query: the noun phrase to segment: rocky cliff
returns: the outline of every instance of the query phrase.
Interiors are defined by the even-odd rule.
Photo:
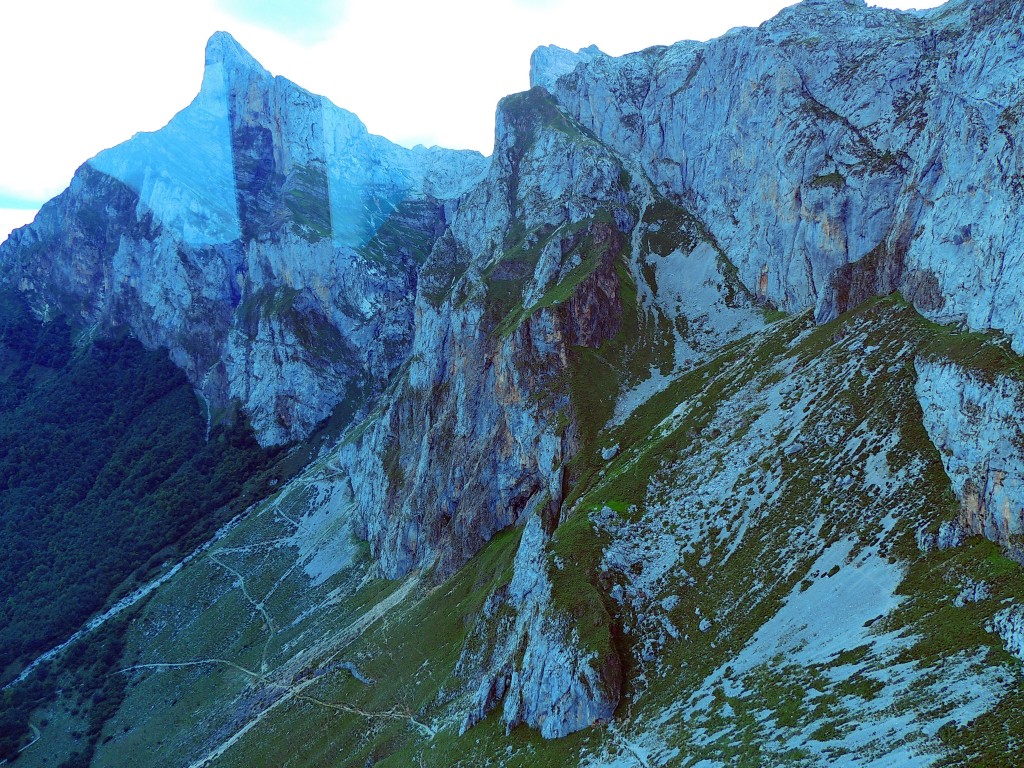
[[[561,467],[574,454],[567,388],[558,379],[565,374],[572,346],[596,346],[619,331],[622,311],[616,264],[621,262],[627,234],[635,225],[620,178],[621,165],[601,145],[583,138],[540,90],[506,99],[499,109],[496,150],[488,176],[460,201],[458,211],[422,267],[415,307],[415,332],[410,359],[394,394],[340,453],[363,517],[362,529],[387,575],[400,575],[417,566],[439,564],[447,574],[478,550],[495,532],[515,522],[527,507],[545,506],[556,515],[563,493]]]
[[[1011,550],[1018,559],[1022,558],[1021,535],[1024,531],[1024,422],[1021,409],[1024,393],[1018,380],[1001,375],[985,378],[979,373],[964,369],[953,363],[921,360],[916,363],[918,377],[917,392],[929,437],[938,449],[954,490],[961,503],[960,526],[973,533],[981,534]]]
[[[925,314],[944,321],[959,319],[976,329],[997,328],[1011,335],[1016,352],[1024,351],[1024,318],[1019,300],[1024,234],[1017,214],[1024,194],[1020,82],[1024,61],[1020,40],[1024,18],[1021,3],[955,0],[928,12],[909,13],[870,7],[862,0],[807,0],[786,9],[757,29],[738,29],[708,43],[682,42],[616,58],[581,51],[573,68],[564,53],[534,56],[531,81],[549,88],[567,111],[611,147],[636,158],[661,192],[679,197],[702,215],[747,287],[787,312],[814,306],[818,320],[826,320],[874,295],[900,290]]]
[[[543,89],[537,88],[508,98],[499,105],[494,156],[487,177],[460,199],[457,210],[420,271],[411,355],[394,391],[339,450],[362,515],[361,528],[387,575],[396,576],[423,565],[439,565],[441,573],[451,573],[499,530],[519,520],[529,509],[542,509],[550,526],[556,523],[567,480],[564,469],[581,448],[581,414],[570,384],[582,349],[596,349],[620,334],[632,344],[663,348],[665,372],[694,365],[701,353],[757,324],[746,295],[729,281],[694,218],[663,200],[657,205],[645,180],[631,176],[624,161],[566,117]],[[663,229],[675,240],[660,256],[651,242]],[[679,261],[670,279],[658,274],[658,263]],[[636,378],[647,381],[651,371],[642,367]]]

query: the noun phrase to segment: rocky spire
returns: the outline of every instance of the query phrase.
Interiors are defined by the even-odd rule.
[[[229,71],[253,71],[263,74],[268,74],[266,69],[247,52],[229,33],[222,31],[217,31],[208,40],[205,51],[205,64],[207,68],[219,64]]]
[[[553,45],[538,47],[532,54],[530,64],[530,87],[539,86],[551,90],[559,77],[572,71],[580,62],[592,60],[605,55],[597,46],[593,45],[575,52]]]

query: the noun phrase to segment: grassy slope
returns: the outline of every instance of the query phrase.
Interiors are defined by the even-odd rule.
[[[583,756],[628,759],[641,744],[654,761],[676,754],[675,763],[690,764],[699,757],[740,765],[825,764],[842,756],[868,716],[894,727],[857,748],[857,756],[915,750],[951,764],[1008,765],[1023,735],[1020,666],[983,627],[1002,599],[1024,594],[1020,569],[981,539],[954,551],[921,554],[914,543],[914,530],[953,517],[957,506],[922,426],[913,390],[914,354],[959,354],[961,335],[929,324],[897,299],[884,299],[818,329],[802,317],[789,318],[727,349],[721,357],[682,377],[613,431],[594,430],[588,446],[621,444],[619,457],[579,473],[575,510],[558,532],[553,549],[573,567],[552,570],[562,600],[589,589],[610,616],[613,640],[626,658],[630,679],[615,723],[551,743],[522,727],[507,736],[494,714],[460,738],[462,692],[454,663],[489,594],[510,577],[518,532],[502,533],[450,581],[433,589],[415,578],[400,584],[371,579],[365,549],[355,549],[344,566],[316,587],[303,570],[300,539],[328,550],[349,539],[341,500],[329,524],[310,515],[333,472],[322,462],[218,542],[218,558],[244,576],[247,590],[272,615],[272,631],[241,589],[240,579],[209,557],[191,566],[150,602],[130,632],[124,665],[216,658],[222,661],[192,668],[138,670],[131,674],[127,701],[106,731],[96,764],[178,765],[203,756],[267,708],[268,713],[219,757],[221,765],[575,765]],[[857,642],[833,657],[795,665],[782,656],[742,669],[729,668],[786,601],[818,594],[834,578],[891,560],[902,581],[871,626],[844,630]],[[967,578],[986,581],[992,598],[959,609],[951,603]],[[956,682],[984,684],[997,695],[989,714],[968,703]],[[849,556],[820,574],[812,566],[831,546],[851,544]],[[890,692],[880,682],[890,669],[902,670]],[[798,436],[805,449],[788,456],[783,447]],[[618,584],[626,593],[622,604],[607,597]],[[351,663],[371,684],[360,682],[341,662]],[[963,712],[973,712],[969,728],[956,722]],[[701,632],[697,610],[712,626]]]
[[[617,443],[627,449],[590,481],[573,519],[572,550],[589,549],[581,530],[591,530],[592,563],[607,544],[609,527],[624,539],[648,543],[632,563],[639,576],[653,563],[664,562],[664,544],[682,553],[662,578],[643,582],[652,593],[614,616],[618,624],[633,629],[624,642],[632,649],[634,684],[625,709],[667,715],[657,737],[666,755],[675,747],[692,756],[759,766],[765,760],[811,765],[823,749],[836,757],[844,750],[825,736],[854,732],[851,722],[878,694],[847,680],[826,692],[835,697],[867,695],[861,707],[814,709],[802,697],[822,686],[819,669],[798,671],[778,662],[739,682],[746,696],[728,700],[720,688],[706,717],[685,717],[674,704],[707,687],[796,589],[823,548],[851,538],[855,551],[871,548],[904,564],[903,603],[884,623],[891,631],[920,636],[894,660],[931,667],[888,712],[927,716],[897,734],[919,752],[939,748],[932,734],[949,712],[933,709],[924,697],[928,677],[949,669],[956,653],[978,650],[1019,682],[1019,666],[983,628],[1001,599],[1024,594],[1020,570],[983,541],[955,553],[920,554],[914,543],[915,528],[953,518],[958,511],[936,453],[924,433],[913,388],[913,356],[918,353],[976,362],[998,360],[1003,373],[1013,369],[1002,351],[986,353],[978,342],[927,322],[895,298],[868,304],[840,321],[809,329],[800,318],[784,321],[683,378],[636,413],[624,426],[603,436],[606,445]],[[1009,692],[999,715],[983,715],[970,728],[944,727],[940,741],[963,748],[952,764],[972,753],[988,755],[984,764],[1007,764],[1023,734],[1015,707],[1019,694]],[[661,633],[661,661],[650,665],[639,658],[659,632],[649,627],[663,597],[678,601],[664,613],[683,639],[675,642]],[[967,578],[989,582],[993,599],[959,609],[950,604]],[[865,659],[854,675],[865,681],[895,659],[888,653]],[[618,523],[598,527],[587,514],[606,506],[621,511]],[[628,583],[631,576],[610,570],[590,573],[585,582]],[[893,486],[882,492],[874,482],[880,456]],[[871,742],[880,755],[896,748],[896,737]],[[820,749],[790,748],[788,739],[802,744],[817,732]],[[798,436],[805,450],[788,456],[782,447]],[[586,586],[582,580],[562,585],[570,596]],[[708,632],[697,627],[698,616],[715,618]],[[787,672],[786,685],[768,673]],[[981,673],[962,684],[986,682]]]

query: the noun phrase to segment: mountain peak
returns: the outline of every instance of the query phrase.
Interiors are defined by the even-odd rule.
[[[207,43],[205,53],[205,63],[207,67],[219,64],[230,70],[255,70],[261,72],[266,71],[256,59],[227,32],[217,31],[210,38]]]
[[[576,52],[553,45],[536,47],[531,57],[530,66],[530,87],[539,86],[551,90],[559,77],[572,71],[580,62],[592,60],[605,55],[595,44]]]

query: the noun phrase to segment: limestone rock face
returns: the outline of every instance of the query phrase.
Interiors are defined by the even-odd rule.
[[[1024,531],[1024,447],[1021,443],[1024,427],[1021,406],[1024,395],[1018,382],[1000,375],[989,382],[952,364],[919,360],[916,364],[918,379],[916,389],[924,416],[924,424],[932,441],[938,449],[945,469],[962,506],[960,525],[1007,547],[1020,559],[1021,553],[1019,537]]]
[[[302,438],[344,398],[358,391],[373,392],[408,355],[417,267],[444,226],[447,205],[486,170],[487,161],[477,153],[418,148],[411,151],[369,134],[357,117],[263,69],[228,34],[218,32],[208,43],[203,87],[196,99],[164,128],[100,153],[80,168],[68,190],[44,206],[33,224],[14,233],[0,249],[4,280],[22,291],[42,315],[63,311],[74,322],[104,328],[124,324],[149,347],[166,347],[215,412],[239,400],[264,445]]]
[[[339,449],[338,458],[349,477],[361,517],[361,529],[386,574],[394,577],[419,566],[436,565],[446,574],[463,563],[496,533],[516,521],[530,504],[545,503],[557,509],[562,497],[562,466],[574,454],[576,437],[563,426],[572,420],[567,389],[559,383],[574,345],[595,347],[619,331],[622,311],[616,266],[635,221],[628,208],[618,160],[598,143],[581,138],[540,89],[505,99],[499,109],[495,157],[487,177],[462,198],[447,230],[438,240],[421,271],[415,309],[415,333],[409,362],[391,394],[359,435]]]
[[[495,151],[488,174],[463,196],[419,273],[410,359],[370,418],[339,445],[332,459],[351,483],[359,534],[367,539],[384,575],[396,578],[415,569],[431,570],[435,577],[453,573],[501,529],[527,520],[512,584],[493,594],[460,666],[472,690],[464,730],[498,707],[508,728],[524,722],[554,739],[611,716],[619,700],[621,661],[613,647],[583,651],[571,618],[553,604],[543,534],[557,526],[567,482],[567,465],[581,452],[581,422],[591,415],[580,412],[568,385],[582,349],[598,349],[626,327],[647,323],[658,332],[636,343],[663,346],[663,371],[686,369],[730,339],[761,326],[748,296],[728,273],[728,263],[695,217],[661,197],[634,167],[567,117],[544,90],[537,88],[502,100],[497,115]],[[637,391],[657,392],[659,371],[638,371]]]
[[[560,111],[546,91],[536,88],[504,99],[498,109],[494,158],[486,177],[459,199],[457,209],[419,272],[412,348],[408,363],[372,418],[337,450],[359,509],[360,528],[387,576],[399,576],[416,567],[437,565],[444,574],[461,565],[498,531],[516,522],[531,504],[542,503],[557,511],[563,496],[563,468],[579,451],[578,415],[572,407],[567,383],[575,347],[596,348],[617,334],[623,324],[622,281],[626,279],[637,300],[629,312],[660,319],[668,368],[691,366],[722,343],[758,326],[744,292],[734,293],[719,252],[702,235],[698,220],[656,196],[644,178],[630,174],[625,160],[588,135]]]
[[[989,626],[989,630],[998,634],[1002,640],[1007,651],[1024,661],[1024,606],[1014,604],[998,612]]]
[[[513,579],[506,594],[492,601],[486,621],[491,621],[496,643],[485,651],[486,666],[463,725],[463,732],[501,703],[502,719],[509,731],[521,722],[538,729],[545,738],[559,738],[598,722],[610,720],[619,702],[622,674],[618,657],[613,655],[603,660],[582,652],[576,630],[552,607],[545,534],[540,516],[533,514],[526,523],[515,561]],[[507,606],[514,610],[514,619],[495,620],[498,608]],[[472,663],[465,652],[459,664],[464,672]]]
[[[1024,149],[1018,84],[1024,72],[1024,48],[1020,47],[1021,3],[958,0],[928,12],[907,13],[870,7],[861,2],[805,2],[786,9],[757,29],[740,29],[706,43],[684,42],[619,57],[579,57],[570,73],[561,74],[572,62],[563,56],[553,68],[535,70],[534,82],[551,90],[561,106],[611,147],[637,158],[661,191],[683,201],[702,216],[750,291],[785,310],[815,307],[819,320],[828,319],[871,296],[901,289],[919,310],[938,320],[963,319],[974,329],[997,328],[1011,335],[1016,352],[1024,351],[1024,305],[1019,300],[1024,268],[1024,231],[1018,214],[1024,193]]]

